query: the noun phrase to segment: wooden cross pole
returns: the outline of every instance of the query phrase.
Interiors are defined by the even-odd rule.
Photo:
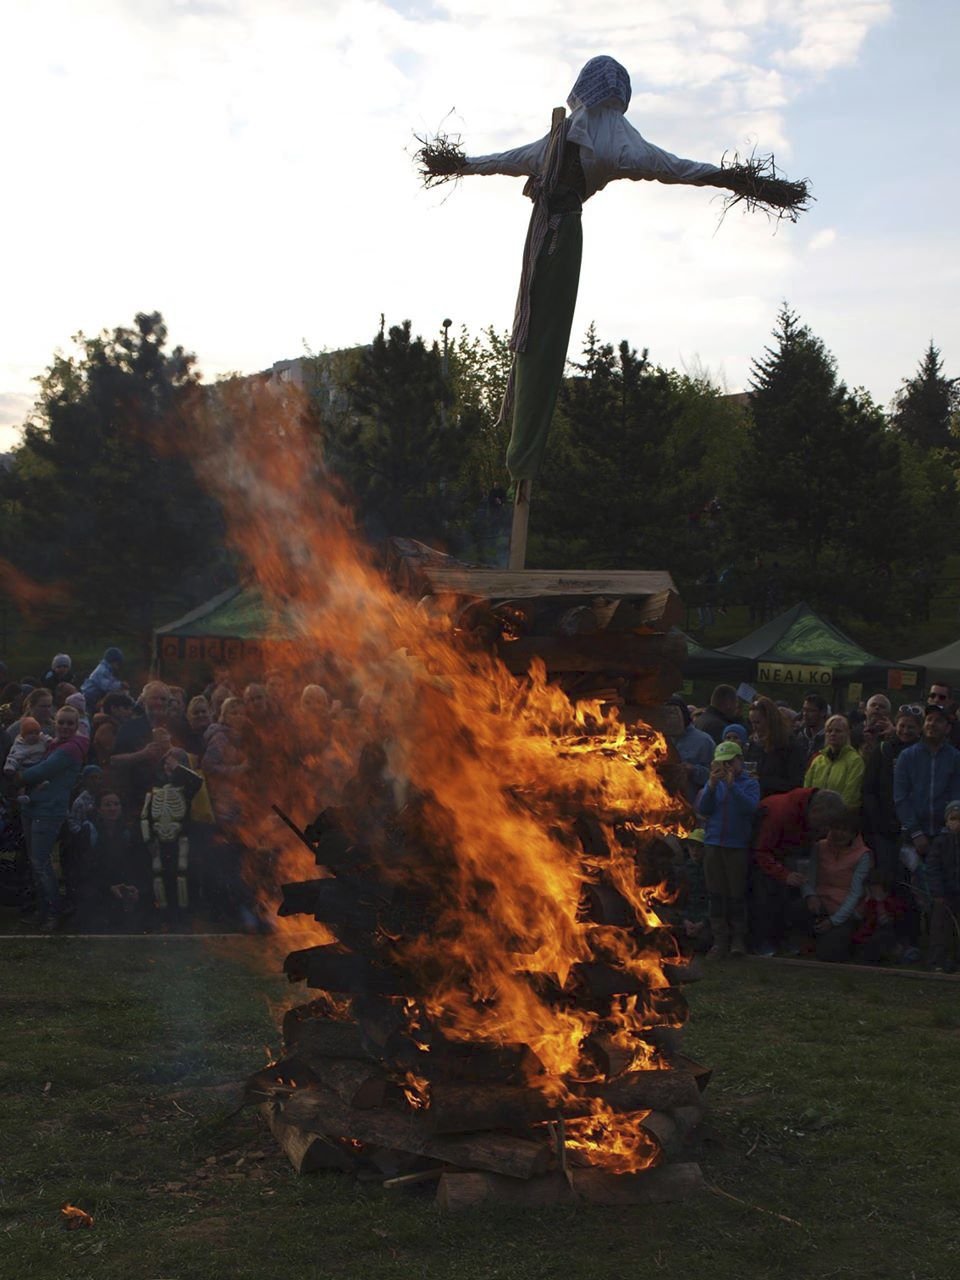
[[[509,562],[508,566],[510,570],[524,569],[525,565],[532,483],[530,479],[517,480],[510,543]],[[545,172],[549,171],[551,155],[562,140],[562,126],[567,114],[563,106],[553,108],[551,120],[551,141],[544,167]]]

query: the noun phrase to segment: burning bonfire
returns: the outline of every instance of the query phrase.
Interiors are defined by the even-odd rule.
[[[310,749],[294,764],[280,746],[263,753],[256,787],[243,795],[245,844],[272,849],[280,920],[297,944],[286,958],[285,973],[313,990],[313,999],[286,1012],[283,1058],[255,1075],[247,1086],[297,1167],[371,1171],[390,1181],[439,1179],[439,1199],[448,1205],[500,1198],[541,1203],[573,1196],[606,1202],[671,1198],[700,1183],[697,1165],[665,1162],[701,1117],[700,1088],[708,1074],[679,1054],[684,964],[660,915],[672,853],[665,838],[680,828],[686,810],[664,781],[667,752],[663,737],[641,723],[629,729],[600,702],[573,702],[547,678],[541,662],[518,682],[486,647],[468,641],[451,613],[426,609],[393,591],[357,538],[298,419],[297,404],[263,396],[210,407],[208,431],[229,423],[230,441],[209,478],[236,519],[233,533],[266,598],[283,620],[287,638],[270,647],[265,661],[318,683]]]

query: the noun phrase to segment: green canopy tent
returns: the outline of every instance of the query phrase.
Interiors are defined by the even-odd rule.
[[[917,664],[926,669],[928,683],[941,681],[950,685],[955,689],[960,688],[960,638],[952,643],[934,651],[905,660],[911,664]]]
[[[732,645],[725,646],[723,652],[756,660],[756,684],[777,686],[779,691],[789,686],[832,692],[834,702],[839,702],[841,690],[847,691],[851,684],[891,690],[915,690],[923,680],[922,664],[883,660],[869,651],[802,601]]]
[[[155,630],[155,659],[159,674],[168,665],[198,662],[209,664],[228,663],[249,660],[254,663],[261,657],[263,641],[288,639],[296,633],[291,619],[268,608],[259,590],[252,586],[234,586],[220,593],[180,618]]]
[[[754,681],[757,664],[752,658],[706,647],[678,628],[674,628],[672,633],[682,638],[687,647],[687,656],[682,669],[685,681],[700,683],[729,683],[735,686],[744,681]]]

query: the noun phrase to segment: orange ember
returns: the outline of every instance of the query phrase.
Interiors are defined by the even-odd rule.
[[[94,1227],[94,1218],[87,1212],[67,1202],[62,1205],[60,1211],[61,1224],[66,1231]]]
[[[599,1068],[587,1045],[601,1038],[628,1052],[628,1070],[661,1066],[650,1030],[683,1020],[682,1006],[656,998],[669,986],[660,963],[677,952],[656,911],[666,887],[643,876],[644,848],[682,822],[683,808],[659,776],[667,749],[660,735],[643,727],[629,731],[598,703],[572,704],[537,661],[519,682],[490,654],[467,650],[448,615],[393,592],[353,529],[351,515],[324,473],[319,443],[303,429],[297,400],[246,387],[210,404],[205,424],[206,482],[222,501],[233,539],[273,615],[275,640],[264,642],[263,664],[290,692],[298,722],[261,727],[256,783],[237,790],[244,844],[270,853],[250,863],[259,890],[278,900],[281,883],[317,879],[315,856],[269,808],[273,802],[305,830],[319,810],[336,806],[350,836],[373,849],[382,881],[414,892],[428,883],[436,908],[428,928],[409,934],[384,924],[376,933],[376,960],[414,977],[419,999],[401,1002],[410,1038],[426,1050],[425,1019],[449,1041],[529,1046],[544,1070],[530,1082],[559,1103],[574,1083],[595,1079]],[[568,1123],[567,1146],[615,1172],[644,1168],[657,1158],[658,1148],[640,1126],[645,1113],[616,1114],[597,1099],[594,1115]],[[583,902],[598,889],[601,872],[631,909],[630,924],[598,924],[584,913]],[[588,1006],[572,998],[597,967],[629,979]],[[428,1082],[411,1071],[400,1082],[412,1106],[429,1105]],[[305,947],[334,942],[329,930],[297,919],[295,929]],[[587,836],[577,823],[585,812],[594,820]],[[307,745],[291,763],[292,738]]]

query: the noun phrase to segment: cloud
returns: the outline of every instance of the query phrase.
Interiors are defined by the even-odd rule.
[[[5,137],[7,171],[22,194],[5,202],[7,240],[21,248],[5,265],[5,307],[0,319],[0,384],[23,390],[73,332],[129,323],[137,310],[162,309],[173,340],[197,351],[204,372],[260,368],[300,351],[303,338],[316,350],[369,339],[381,311],[431,333],[446,314],[472,327],[510,324],[528,206],[512,179],[473,179],[451,193],[421,192],[410,159],[414,131],[436,131],[446,115],[474,153],[503,149],[543,134],[586,57],[608,50],[627,65],[635,87],[630,118],[653,143],[702,161],[754,145],[790,160],[789,108],[817,77],[855,58],[868,31],[887,16],[890,5],[864,0],[648,0],[639,6],[600,0],[395,0],[137,0],[50,0],[13,8],[0,61],[0,111],[25,123]],[[728,218],[720,232],[711,192],[619,182],[587,206],[583,291],[575,328],[595,317],[603,333],[637,335],[666,360],[671,350],[699,350],[711,365],[734,358],[734,343],[750,340],[764,310],[772,317],[786,278],[806,253],[792,227],[773,238],[763,219]]]
[[[808,243],[807,247],[810,252],[814,252],[831,247],[836,242],[837,236],[837,231],[833,228],[824,228],[813,236]]]

